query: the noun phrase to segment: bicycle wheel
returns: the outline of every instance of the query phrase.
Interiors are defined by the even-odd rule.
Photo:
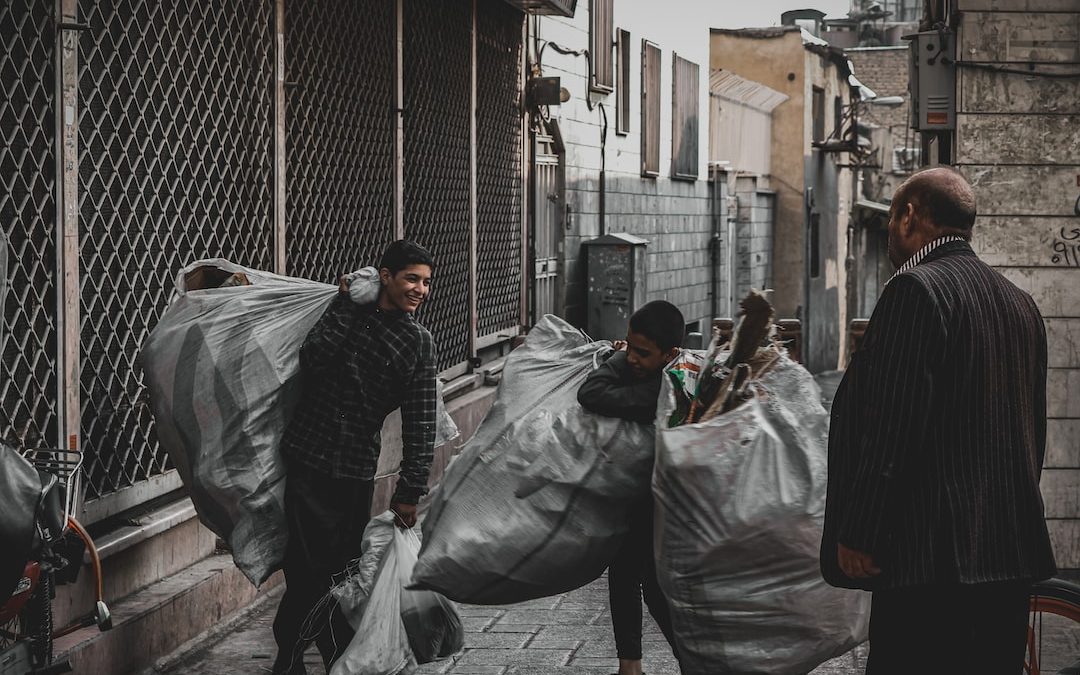
[[[33,665],[38,669],[51,664],[53,656],[52,615],[52,573],[43,573],[40,579],[38,587],[28,601],[23,611],[22,620],[22,626],[26,636],[30,640]]]
[[[1025,675],[1041,675],[1055,673],[1062,675],[1080,675],[1080,586],[1058,579],[1052,579],[1033,585],[1031,592],[1028,638],[1024,669]]]

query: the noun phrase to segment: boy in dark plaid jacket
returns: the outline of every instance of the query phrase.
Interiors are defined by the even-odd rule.
[[[416,502],[426,493],[436,427],[436,359],[432,336],[412,315],[428,295],[434,263],[429,252],[412,241],[400,240],[387,247],[380,264],[381,289],[376,302],[361,306],[349,299],[347,283],[343,277],[339,293],[307,337],[300,351],[303,394],[283,437],[282,449],[287,461],[285,506],[290,534],[284,563],[286,586],[273,626],[279,652],[272,672],[293,675],[306,672],[301,655],[313,638],[328,669],[349,643],[352,631],[339,612],[333,612],[329,627],[324,616],[316,619],[311,631],[304,631],[304,620],[349,561],[360,555],[362,535],[369,518],[383,424],[386,416],[399,407],[402,413],[403,456],[398,483],[390,504],[404,527],[416,524]]]

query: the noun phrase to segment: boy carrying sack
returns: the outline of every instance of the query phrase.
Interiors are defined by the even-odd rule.
[[[606,361],[589,375],[578,391],[578,400],[582,407],[596,414],[647,424],[654,423],[665,366],[678,355],[684,332],[684,319],[679,309],[667,301],[653,301],[643,306],[630,317],[626,342],[616,341]],[[609,600],[619,663],[618,675],[641,675],[642,641],[641,597],[674,652],[674,641],[669,607],[658,584],[653,553],[653,501],[651,492],[646,491],[630,512],[630,528],[618,553],[608,569]]]

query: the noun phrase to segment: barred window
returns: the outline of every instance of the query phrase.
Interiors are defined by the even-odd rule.
[[[630,46],[630,32],[619,28],[617,35],[616,45],[618,76],[616,91],[616,133],[620,135],[627,135],[630,130]]]
[[[673,80],[672,155],[671,174],[673,178],[694,179],[698,178],[699,148],[699,65],[675,55],[673,57]]]
[[[646,40],[642,40],[641,71],[642,75],[641,96],[641,147],[642,175],[659,176],[660,157],[659,153],[660,133],[660,121],[661,51],[657,45]]]
[[[614,84],[612,45],[613,21],[613,0],[590,0],[590,60],[591,64],[590,83],[590,90],[608,93],[613,92]]]

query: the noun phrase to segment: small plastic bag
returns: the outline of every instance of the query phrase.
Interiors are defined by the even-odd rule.
[[[363,555],[352,568],[356,571],[331,591],[356,633],[341,658],[334,664],[330,675],[408,675],[415,672],[417,665],[448,657],[460,651],[464,642],[464,630],[454,604],[436,592],[405,589],[411,578],[420,547],[420,540],[415,530],[404,530],[394,525],[392,512],[387,512],[373,519],[365,531]]]

